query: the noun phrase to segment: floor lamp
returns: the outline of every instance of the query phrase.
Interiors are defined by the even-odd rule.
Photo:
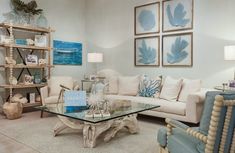
[[[235,45],[233,46],[225,46],[224,49],[224,60],[229,61],[235,61]],[[235,69],[234,71],[234,81],[235,79]]]
[[[94,63],[95,65],[95,74],[97,74],[97,63],[102,63],[103,61],[103,54],[101,53],[88,53],[87,59],[88,63]]]

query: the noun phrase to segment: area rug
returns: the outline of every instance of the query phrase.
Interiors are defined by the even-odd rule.
[[[56,116],[48,116],[41,119],[39,112],[34,112],[32,113],[25,113],[22,118],[15,120],[8,120],[3,117],[0,118],[0,135],[3,135],[36,151],[40,153],[158,153],[158,145],[156,139],[156,135],[159,128],[163,126],[161,122],[159,123],[153,119],[149,120],[144,118],[139,119],[140,133],[132,135],[125,130],[120,131],[115,138],[113,138],[110,142],[106,143],[103,140],[101,135],[95,148],[83,148],[83,139],[81,131],[69,130],[64,131],[64,132],[56,137],[53,136],[52,130],[54,126],[58,120]],[[1,147],[0,150],[1,153]]]

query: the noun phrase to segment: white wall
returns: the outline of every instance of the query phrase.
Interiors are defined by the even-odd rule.
[[[91,51],[104,52],[105,62],[99,66],[99,69],[106,68],[112,68],[126,75],[143,74],[143,73],[148,74],[151,76],[158,75],[169,75],[177,77],[202,78],[204,87],[212,87],[228,81],[229,79],[233,79],[233,67],[235,67],[235,61],[223,61],[223,46],[228,45],[235,44],[235,20],[234,16],[235,12],[234,8],[235,4],[235,0],[194,0],[195,5],[194,10],[194,58],[194,66],[191,68],[152,68],[144,67],[140,68],[134,66],[134,7],[140,5],[151,2],[156,2],[153,0],[87,0],[86,25],[88,45],[88,50]]]
[[[73,77],[78,80],[83,77],[87,70],[86,61],[85,63],[86,55],[86,51],[85,18],[85,0],[37,0],[38,7],[43,9],[51,27],[57,31],[53,35],[53,39],[66,41],[81,42],[83,45],[83,66],[56,66],[52,70],[52,75],[68,75]],[[10,4],[10,0],[0,0],[0,22],[4,21],[2,14],[11,11]],[[3,71],[0,71],[0,83],[4,83],[5,76]],[[4,63],[3,56],[3,52],[0,52],[0,63]],[[1,88],[0,91],[4,91]]]

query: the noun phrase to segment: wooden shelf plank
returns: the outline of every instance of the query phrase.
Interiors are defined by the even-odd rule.
[[[55,66],[53,65],[12,65],[7,64],[3,65],[0,65],[0,67],[5,68],[11,68],[11,67],[15,69],[26,68],[30,68],[34,69],[35,67],[35,69],[48,68],[46,67],[51,68]]]
[[[6,47],[10,48],[11,47],[15,48],[28,49],[38,50],[45,51],[50,51],[53,49],[49,47],[45,47],[31,46],[24,45],[10,44],[0,44],[1,47]]]
[[[24,109],[25,108],[28,107],[32,107],[41,106],[42,105],[41,102],[37,102],[33,103],[29,103],[23,104]]]
[[[12,27],[14,28],[12,29],[23,30],[34,32],[47,33],[53,32],[55,31],[49,28],[43,28],[35,27],[27,25],[19,25],[15,24],[11,25],[10,23],[1,23],[0,26],[1,27],[9,28]]]
[[[14,88],[15,89],[30,88],[43,87],[47,85],[46,83],[44,84],[33,84],[27,85],[23,84],[11,85],[8,84],[4,85],[0,85],[0,88],[13,89]]]

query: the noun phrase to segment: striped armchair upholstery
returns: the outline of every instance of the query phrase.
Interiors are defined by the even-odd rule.
[[[160,152],[181,153],[235,153],[235,92],[226,92],[210,91],[212,92],[207,92],[206,97],[203,114],[200,123],[199,127],[195,128],[191,128],[188,126],[175,120],[166,119],[167,124],[167,128],[159,130],[158,135],[158,142],[160,145]]]

